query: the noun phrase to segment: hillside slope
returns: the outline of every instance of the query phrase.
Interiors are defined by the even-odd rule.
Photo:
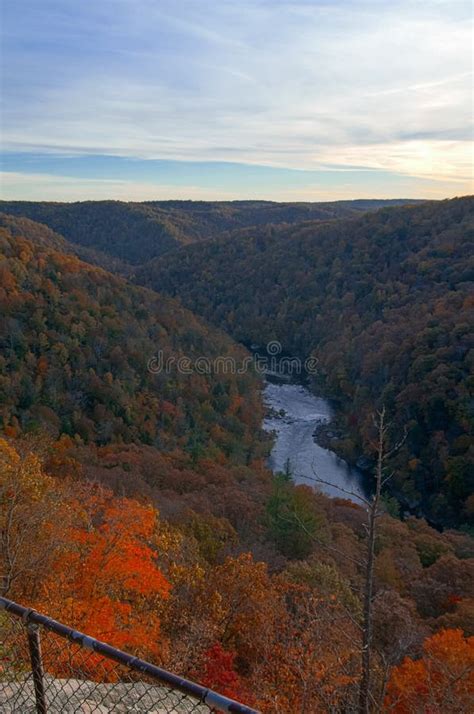
[[[277,339],[291,354],[316,356],[329,393],[341,402],[350,436],[333,445],[348,458],[354,457],[368,444],[371,410],[384,401],[398,429],[409,428],[408,440],[394,462],[395,472],[392,489],[411,508],[421,507],[436,521],[456,524],[472,518],[472,447],[469,440],[472,428],[472,363],[474,198],[464,198],[409,207],[388,208],[351,220],[287,227],[269,227],[243,232],[241,237],[195,245],[151,263],[137,275],[142,283],[180,297],[184,304],[241,340],[262,343]]]
[[[86,442],[102,444],[117,441],[143,443],[167,448],[209,446],[213,427],[227,438],[226,450],[244,452],[252,441],[251,432],[259,426],[258,381],[250,375],[180,373],[174,364],[182,356],[192,360],[201,355],[242,357],[242,350],[219,331],[211,329],[173,300],[134,286],[65,252],[67,244],[42,226],[8,218],[0,229],[0,346],[0,415],[5,426],[17,422],[26,430],[39,422],[57,433],[77,434]],[[168,372],[152,373],[147,363],[160,352],[176,361]],[[230,404],[240,396],[242,402],[236,410]],[[26,231],[33,240],[28,240],[22,235]]]
[[[16,216],[0,212],[0,227],[6,228],[14,236],[19,236],[31,241],[35,244],[67,254],[74,255],[82,260],[112,272],[124,275],[130,275],[132,271],[132,266],[125,262],[115,257],[95,249],[72,243],[67,240],[61,235],[52,230],[46,225],[21,216]]]

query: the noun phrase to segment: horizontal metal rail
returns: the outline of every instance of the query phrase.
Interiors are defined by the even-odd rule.
[[[171,688],[179,691],[221,712],[228,712],[234,714],[259,714],[256,710],[191,681],[178,676],[137,657],[131,655],[78,631],[36,611],[18,604],[4,597],[0,597],[0,608],[22,619],[26,626],[39,625],[76,644],[82,648],[94,651],[131,669],[147,675]]]

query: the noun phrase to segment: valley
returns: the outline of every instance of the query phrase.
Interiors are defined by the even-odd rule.
[[[272,713],[277,689],[281,711],[354,711],[358,703],[364,616],[362,607],[369,583],[373,589],[372,690],[378,711],[389,711],[407,682],[406,668],[455,661],[460,680],[456,701],[469,701],[463,676],[473,631],[472,450],[472,253],[474,198],[396,205],[191,204],[4,204],[0,220],[0,473],[2,594],[28,604],[78,629]],[[304,384],[288,379],[276,384],[255,369],[245,345],[274,344],[284,354],[316,365]],[[384,406],[391,426],[384,434],[384,481],[377,513],[373,573],[367,581],[368,521],[376,477],[377,433],[373,420]],[[70,677],[69,663],[59,657],[48,674],[56,681]],[[163,240],[163,215],[184,233]],[[83,681],[95,680],[95,668],[82,667]],[[326,423],[323,448],[313,436]],[[441,679],[437,699],[443,699],[447,679]],[[364,455],[365,474],[352,465]]]
[[[398,208],[387,208],[355,218],[338,221],[248,230],[236,236],[189,247],[148,264],[136,274],[136,281],[180,298],[182,303],[240,341],[261,344],[277,339],[285,352],[304,360],[310,356],[319,361],[315,385],[339,405],[341,424],[347,437],[334,446],[340,455],[353,463],[370,448],[372,413],[383,404],[388,408],[395,433],[408,432],[404,447],[393,461],[394,476],[391,487],[398,500],[420,510],[441,525],[460,525],[470,520],[468,500],[473,490],[470,436],[472,428],[471,377],[473,305],[472,300],[474,223],[474,200],[470,197]]]

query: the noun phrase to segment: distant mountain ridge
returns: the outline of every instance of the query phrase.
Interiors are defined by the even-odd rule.
[[[188,244],[203,241],[231,231],[256,225],[288,223],[292,224],[308,220],[329,220],[357,215],[365,211],[375,210],[385,205],[397,205],[411,202],[403,200],[362,200],[316,203],[278,203],[262,201],[210,202],[198,201],[152,201],[140,203],[127,203],[119,201],[92,201],[69,203],[14,201],[0,201],[0,211],[12,215],[25,217],[45,225],[77,246],[110,255],[126,264],[138,265]]]

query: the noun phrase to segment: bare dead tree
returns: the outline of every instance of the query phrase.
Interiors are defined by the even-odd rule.
[[[367,513],[367,521],[365,528],[367,535],[365,557],[358,562],[363,571],[363,585],[361,593],[363,606],[361,622],[359,626],[362,640],[361,651],[361,674],[359,686],[358,707],[359,714],[368,714],[378,706],[371,690],[371,681],[373,669],[372,656],[373,622],[374,580],[375,547],[377,535],[377,521],[382,514],[381,503],[383,489],[394,473],[386,473],[387,460],[401,447],[406,438],[406,429],[401,437],[393,446],[389,446],[389,439],[390,425],[386,420],[386,410],[384,405],[374,416],[374,425],[376,434],[373,446],[376,456],[376,460],[374,476],[375,481],[373,493],[369,498],[352,490],[340,487],[322,478],[315,473],[314,478],[304,477],[320,485],[327,485],[335,488],[344,495],[359,502]],[[353,560],[339,549],[333,547],[323,542],[307,530],[304,523],[300,521],[299,526],[321,546],[338,553],[341,557]]]
[[[385,421],[385,406],[376,416],[377,438],[377,459],[375,471],[375,490],[368,509],[368,526],[367,549],[364,591],[362,635],[362,668],[359,692],[359,714],[369,714],[369,700],[371,673],[371,666],[373,619],[373,591],[376,525],[376,521],[380,513],[379,509],[382,490],[386,440],[387,436],[387,427]]]

